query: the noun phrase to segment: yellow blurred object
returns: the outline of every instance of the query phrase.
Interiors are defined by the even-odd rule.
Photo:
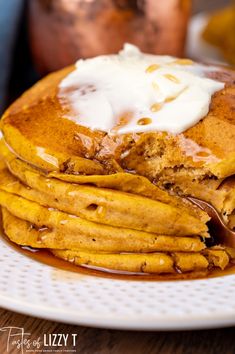
[[[202,34],[203,38],[208,42],[213,45],[219,48],[222,52],[226,60],[235,66],[235,2],[234,4],[226,8],[213,13],[209,20],[207,25]]]

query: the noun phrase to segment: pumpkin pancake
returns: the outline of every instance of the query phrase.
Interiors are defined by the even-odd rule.
[[[52,250],[53,254],[60,258],[67,260],[78,265],[85,265],[121,271],[125,271],[149,273],[155,273],[159,274],[164,273],[175,273],[179,271],[183,273],[195,271],[206,270],[208,269],[210,265],[219,267],[223,269],[229,264],[229,256],[226,250],[211,250],[208,255],[200,253],[190,253],[178,252],[167,254],[162,253],[140,254],[120,254],[96,253],[79,252],[71,250]]]
[[[226,83],[225,88],[212,96],[209,114],[197,124],[182,134],[176,135],[158,132],[112,136],[100,131],[94,131],[65,118],[66,112],[58,96],[58,85],[75,67],[71,67],[54,73],[41,80],[11,105],[2,117],[2,130],[6,142],[19,157],[43,169],[71,173],[100,174],[121,171],[125,169],[136,172],[147,177],[152,180],[160,177],[171,170],[176,175],[185,172],[185,178],[195,179],[199,180],[208,176],[223,178],[235,173],[235,118],[234,113],[235,75],[234,71],[223,68],[215,72],[214,66],[206,74]],[[128,156],[124,155],[128,150]]]
[[[16,217],[3,207],[2,213],[4,230],[11,241],[21,245],[37,248],[62,249],[70,249],[84,251],[117,253],[124,252],[152,252],[156,251],[167,252],[175,252],[179,251],[190,252],[198,252],[205,249],[205,244],[201,241],[199,237],[184,237],[166,236],[147,233],[134,232],[130,231],[128,235],[125,231],[123,234],[111,232],[108,235],[104,233],[97,234],[94,227],[94,233],[86,232],[75,233],[67,231],[64,233],[62,229],[48,227],[41,224],[34,224]]]
[[[208,215],[196,206],[185,199],[170,195],[152,183],[147,179],[143,177],[126,173],[119,173],[101,176],[99,175],[88,176],[84,175],[50,174],[43,174],[28,164],[16,158],[10,153],[6,155],[5,146],[0,143],[0,154],[7,164],[9,171],[26,185],[39,191],[43,194],[47,193],[51,197],[53,205],[62,207],[61,202],[61,196],[64,200],[67,195],[66,204],[69,212],[74,213],[82,212],[81,207],[82,199],[83,201],[83,210],[85,209],[84,204],[84,195],[87,195],[86,208],[93,204],[93,209],[99,208],[100,200],[97,205],[97,198],[106,199],[101,202],[101,207],[105,208],[105,204],[109,203],[111,207],[117,211],[117,199],[112,196],[119,196],[119,208],[126,208],[129,204],[129,210],[132,210],[130,203],[137,200],[135,195],[146,197],[178,208],[182,213],[189,214],[200,219],[203,223],[209,220]],[[7,172],[6,166],[3,166],[1,173],[3,184],[9,186],[9,180],[14,180],[12,175]],[[117,193],[116,190],[119,190],[126,193]],[[105,214],[103,209],[103,213],[99,212],[101,218],[102,214]],[[142,202],[147,199],[139,198]],[[148,218],[148,214],[146,214],[144,219]],[[154,209],[149,213],[152,215]]]
[[[3,138],[0,142],[0,199],[4,230],[9,239],[20,245],[48,249],[56,256],[81,265],[133,272],[164,274],[181,274],[189,272],[209,271],[214,268],[226,268],[235,255],[233,251],[217,244],[212,247],[207,246],[212,241],[208,227],[209,215],[187,200],[187,196],[193,196],[209,202],[221,213],[229,226],[235,227],[235,114],[235,72],[227,68],[201,65],[185,59],[144,55],[146,61],[158,60],[160,64],[144,65],[142,61],[143,54],[131,45],[117,56],[101,57],[87,60],[49,75],[36,84],[11,105],[2,117],[1,126]],[[103,71],[96,66],[104,61]],[[91,115],[83,116],[83,107]],[[150,116],[144,115],[146,105]],[[74,81],[80,71],[79,82]],[[125,55],[130,55],[125,63]],[[133,107],[137,108],[138,118]],[[136,65],[130,65],[133,59]],[[118,112],[121,104],[122,112]]]
[[[3,224],[6,233],[12,241],[20,244],[38,248],[49,248],[54,255],[79,265],[86,265],[124,271],[151,273],[176,273],[175,266],[182,272],[205,270],[209,267],[209,264],[225,269],[229,261],[229,255],[225,249],[211,249],[202,251],[204,248],[198,238],[190,238],[163,236],[157,236],[155,247],[153,246],[150,253],[145,253],[149,248],[145,249],[145,241],[139,241],[139,249],[135,247],[134,243],[129,243],[132,247],[128,249],[128,240],[119,240],[119,247],[110,246],[113,240],[112,238],[107,238],[102,241],[99,237],[94,243],[89,236],[78,235],[70,234],[62,235],[57,231],[43,228],[20,219],[14,216],[3,207]],[[134,253],[124,254],[119,252],[136,252]],[[122,243],[125,250],[120,247]],[[179,248],[181,252],[177,252]]]
[[[177,209],[162,203],[157,204],[158,211],[157,215],[159,219],[153,225],[149,224],[143,219],[135,223],[133,222],[132,228],[118,227],[109,226],[101,223],[98,224],[84,219],[74,215],[69,215],[51,207],[49,208],[41,206],[38,202],[33,202],[17,195],[0,190],[0,204],[8,209],[14,215],[22,219],[35,223],[40,220],[40,225],[49,225],[49,227],[59,227],[66,231],[67,229],[72,230],[75,232],[81,232],[86,228],[92,230],[93,227],[93,233],[99,233],[100,229],[108,234],[113,232],[118,233],[127,232],[128,236],[132,232],[139,230],[140,233],[144,229],[150,232],[158,234],[179,236],[196,235],[202,235],[207,236],[207,226],[200,221],[186,214],[182,215]],[[167,223],[164,220],[165,215],[168,215],[169,219]],[[92,217],[90,219],[99,219],[99,215]],[[21,194],[29,195],[21,190]],[[36,195],[31,195],[31,199],[35,198]],[[131,219],[131,215],[128,215],[129,219]],[[123,225],[127,224],[123,221]]]
[[[205,270],[210,266],[214,265],[222,269],[228,265],[230,256],[226,249],[219,248],[204,250],[203,244],[196,238],[182,237],[158,236],[155,238],[156,243],[150,248],[145,248],[145,240],[139,240],[139,249],[138,246],[138,239],[134,238],[131,242],[123,237],[122,241],[111,237],[101,240],[98,235],[95,242],[88,236],[71,234],[61,235],[58,230],[51,230],[45,227],[41,227],[18,218],[9,213],[5,207],[2,211],[3,217],[3,224],[6,233],[11,240],[19,244],[39,248],[49,248],[54,255],[79,265],[86,265],[122,271],[153,273],[176,273],[176,268],[183,272]],[[127,254],[121,252],[136,252]],[[149,250],[152,253],[144,253]]]
[[[50,195],[50,205],[57,208],[59,204],[62,210],[72,213],[77,214],[77,202],[71,197],[61,204],[61,197],[67,193],[71,194],[82,196],[77,192],[82,190],[81,185],[86,185],[96,187],[101,191],[107,188],[109,192],[113,190],[120,190],[129,193],[140,195],[172,205],[189,214],[198,217],[205,223],[209,220],[207,214],[183,198],[180,198],[174,195],[169,195],[166,191],[162,190],[144,177],[126,173],[123,172],[109,175],[94,175],[90,176],[82,175],[70,175],[59,173],[40,174],[39,171],[28,164],[18,159],[6,148],[5,144],[1,140],[0,145],[0,155],[5,161],[11,173],[21,180],[24,184],[36,189],[33,193],[38,193],[37,201],[41,201],[45,192]],[[225,221],[231,223],[235,209],[235,180],[233,176],[222,181],[210,181],[207,187],[208,191],[206,194],[204,190],[198,189],[194,196],[207,201],[214,205],[221,213]],[[7,172],[6,165],[3,164],[0,174],[2,182],[2,188],[9,192],[10,181],[16,181],[11,174]],[[79,209],[79,215],[84,215],[84,206],[82,210]],[[27,194],[29,199],[30,192],[26,189]],[[77,183],[81,187],[74,187]],[[92,193],[88,193],[90,199]],[[204,185],[208,184],[204,180]],[[92,190],[97,192],[97,189]],[[94,199],[92,204],[95,204]]]

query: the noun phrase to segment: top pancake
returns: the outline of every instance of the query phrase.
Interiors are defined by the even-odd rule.
[[[5,140],[10,148],[21,158],[40,168],[50,171],[59,171],[69,173],[98,174],[106,174],[124,170],[135,171],[139,174],[145,175],[152,180],[158,176],[164,170],[181,166],[188,171],[195,170],[200,177],[206,175],[214,175],[220,178],[235,174],[235,72],[231,70],[222,68],[215,72],[211,71],[208,75],[226,83],[225,88],[213,95],[208,115],[197,124],[180,135],[173,135],[162,132],[157,132],[112,136],[100,131],[94,131],[65,118],[66,109],[58,99],[58,86],[62,79],[72,71],[75,67],[69,67],[49,75],[40,81],[13,103],[5,113],[2,120],[2,129]]]

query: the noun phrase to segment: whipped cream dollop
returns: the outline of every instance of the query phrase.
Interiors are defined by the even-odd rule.
[[[59,86],[59,97],[62,103],[69,108],[66,118],[71,119],[77,123],[93,130],[100,130],[112,134],[118,134],[157,131],[164,131],[175,134],[181,133],[194,125],[207,115],[212,95],[217,91],[223,89],[224,83],[207,78],[205,72],[219,70],[205,65],[195,63],[188,59],[179,59],[169,56],[152,55],[143,53],[135,46],[130,44],[125,44],[123,49],[116,55],[104,55],[89,59],[77,61],[75,70],[62,80]]]

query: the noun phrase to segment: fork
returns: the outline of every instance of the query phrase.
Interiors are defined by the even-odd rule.
[[[235,248],[235,231],[231,230],[225,223],[222,217],[215,207],[213,207],[210,203],[203,201],[203,200],[192,197],[187,197],[186,199],[190,201],[192,203],[196,205],[201,209],[205,211],[211,218],[211,219],[208,224],[211,236],[212,236],[212,240],[211,240],[213,244],[220,244],[228,247]]]

